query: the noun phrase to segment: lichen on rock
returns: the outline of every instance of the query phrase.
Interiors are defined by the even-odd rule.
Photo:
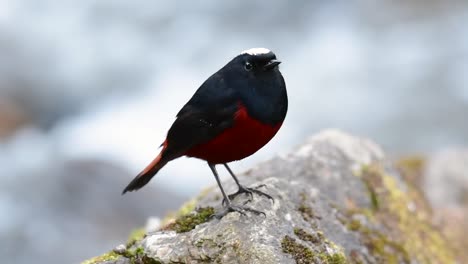
[[[291,255],[298,264],[309,264],[313,263],[334,264],[343,264],[348,262],[346,257],[342,248],[337,246],[336,244],[325,239],[319,235],[313,235],[300,228],[295,228],[294,233],[299,239],[303,241],[301,244],[298,240],[287,235],[281,240],[281,246],[284,253]]]

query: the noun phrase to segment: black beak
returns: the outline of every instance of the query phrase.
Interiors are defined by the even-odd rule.
[[[282,61],[279,61],[275,59],[270,61],[263,67],[266,70],[270,70],[278,66],[281,62]]]

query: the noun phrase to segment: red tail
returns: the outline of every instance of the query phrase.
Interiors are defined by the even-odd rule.
[[[166,165],[169,160],[163,159],[162,157],[165,150],[167,146],[166,142],[163,143],[163,148],[157,157],[141,172],[133,179],[123,191],[122,194],[124,194],[129,191],[133,191],[137,190],[141,188],[149,182],[154,175],[156,175],[159,170]]]

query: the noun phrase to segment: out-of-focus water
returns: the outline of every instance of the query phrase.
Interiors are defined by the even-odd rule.
[[[121,188],[154,157],[176,113],[205,79],[243,49],[260,46],[272,49],[283,62],[281,69],[286,80],[290,99],[290,109],[282,129],[269,145],[250,158],[234,165],[235,171],[241,171],[276,154],[286,152],[320,129],[334,127],[374,139],[391,153],[427,152],[453,145],[466,145],[468,140],[468,27],[468,5],[463,1],[428,2],[412,1],[357,1],[343,1],[247,2],[135,1],[105,0],[62,1],[2,0],[0,6],[0,99],[14,101],[30,119],[28,125],[0,143],[0,179],[6,184],[0,187],[0,242],[3,246],[2,259],[11,259],[17,264],[45,258],[50,263],[76,262],[111,247],[118,241],[123,241],[130,226],[141,225],[144,218],[164,211],[158,205],[197,193],[204,186],[214,183],[208,167],[201,161],[183,158],[168,165],[151,183],[147,190],[120,197]],[[85,225],[99,230],[106,214],[118,217],[127,207],[126,215],[137,215],[141,218],[129,218],[108,231],[115,235],[97,235],[91,231],[78,234],[66,231]],[[98,206],[82,196],[93,190],[90,186],[106,191],[105,200],[99,207],[102,217],[90,217]],[[124,199],[149,200],[150,207],[119,206]],[[78,235],[72,251],[56,250]],[[29,249],[20,258],[13,250],[17,244]],[[169,192],[162,197],[148,198],[161,187]],[[64,189],[79,190],[78,196],[68,196]],[[77,211],[86,213],[70,213],[66,208],[86,208]],[[50,209],[50,199],[59,201],[56,208]],[[71,176],[71,183],[64,183],[63,179]],[[52,252],[60,256],[47,259]],[[73,223],[58,226],[56,222]],[[91,185],[80,185],[84,180]],[[54,193],[50,197],[41,193]],[[111,186],[106,183],[119,181]]]

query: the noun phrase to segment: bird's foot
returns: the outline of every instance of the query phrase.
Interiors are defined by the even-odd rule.
[[[220,219],[227,215],[228,213],[233,212],[237,212],[242,215],[247,217],[246,212],[250,212],[256,215],[264,215],[266,218],[266,214],[264,212],[260,211],[244,206],[238,206],[230,204],[226,205],[228,206],[223,207],[223,210],[219,212],[214,215],[217,219]]]
[[[245,193],[249,195],[251,200],[253,197],[253,195],[254,193],[258,195],[266,197],[271,200],[274,201],[273,197],[266,193],[258,190],[258,188],[265,187],[266,185],[264,184],[263,184],[256,186],[257,187],[250,188],[240,185],[239,184],[239,188],[237,192],[229,195],[228,196],[229,199],[232,200],[239,195]],[[225,198],[224,200],[223,198],[222,204],[224,205],[226,202]]]

